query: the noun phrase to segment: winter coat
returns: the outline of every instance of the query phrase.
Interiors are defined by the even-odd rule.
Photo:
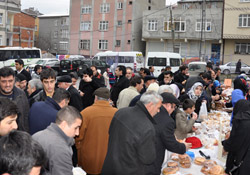
[[[134,107],[123,108],[117,111],[111,123],[109,131],[109,139],[107,156],[106,156],[101,175],[145,175],[146,165],[152,164],[155,160],[156,156],[155,143],[155,130],[154,126],[155,122],[145,107],[142,102],[138,102]]]
[[[43,90],[40,91],[40,92],[33,96],[33,100],[30,101],[32,102],[34,102],[30,104],[30,106],[34,105],[32,104],[36,102],[43,101],[45,101],[47,98],[46,92]]]
[[[241,71],[241,62],[239,60],[236,65],[236,70],[235,71],[236,73],[240,73]]]
[[[174,81],[178,83],[182,84],[183,81],[188,79],[190,77],[186,75],[185,75],[180,72],[178,74],[174,76]],[[185,88],[185,85],[184,86]]]
[[[57,113],[61,108],[52,98],[48,97],[47,98],[45,101],[35,102],[32,106],[29,113],[29,120],[30,134],[32,135],[37,132],[43,130],[49,126],[52,122],[55,122]]]
[[[124,89],[129,87],[129,81],[125,76],[121,76],[120,78],[116,80],[116,82],[111,89],[111,99],[113,102],[115,107],[117,106],[116,102],[117,102],[119,95],[120,92]]]
[[[69,105],[75,107],[77,109],[78,109],[79,112],[82,111],[83,108],[82,101],[81,97],[78,91],[75,87],[71,85],[68,89],[68,90],[70,93],[70,100]]]
[[[71,148],[74,143],[74,139],[65,135],[65,133],[59,128],[57,124],[53,123],[51,123],[46,129],[37,133],[32,136],[33,139],[39,142],[45,151],[48,158],[48,164],[46,168],[47,172],[43,174],[50,175],[73,175],[72,168],[73,170],[72,159],[72,153],[73,155],[72,148]]]
[[[137,96],[138,94],[139,96],[139,93],[135,87],[131,86],[128,86],[130,87],[124,89],[120,92],[119,97],[117,103],[117,107],[118,109],[126,107],[128,107],[133,98]]]
[[[91,82],[86,82],[83,80],[80,81],[79,90],[81,90],[84,94],[84,96],[82,98],[83,109],[84,109],[89,106],[91,106],[94,102],[94,98],[95,98],[93,94],[95,90],[99,88],[100,87],[93,78]]]
[[[224,148],[228,153],[226,164],[226,168],[225,172],[228,173],[232,169],[234,165],[238,165],[243,159],[243,162],[239,169],[234,172],[233,171],[233,175],[248,175],[250,171],[250,133],[250,102],[246,100],[239,100],[235,105],[233,113],[234,113],[233,125],[231,130],[230,137],[226,140],[222,142],[222,144]]]
[[[30,107],[31,107],[34,102],[35,102],[34,97],[35,96],[42,90],[40,89],[38,89],[32,93],[28,98],[29,103]]]
[[[184,111],[178,110],[177,114],[176,115],[176,128],[175,132],[176,138],[182,140],[186,138],[188,133],[192,132],[192,126],[194,125],[195,121],[195,120],[191,118],[189,119],[188,120],[188,116]]]
[[[19,130],[29,132],[29,123],[28,119],[29,105],[27,97],[24,91],[14,86],[13,88],[13,92],[11,96],[6,96],[0,93],[0,96],[9,98],[16,103],[17,107],[18,107],[18,111],[20,112],[17,119],[18,129]]]
[[[160,111],[154,118],[156,122],[156,125],[154,125],[156,129],[156,160],[151,165],[147,166],[146,170],[146,174],[149,175],[160,175],[161,173],[162,165],[164,160],[165,154],[165,150],[166,150],[180,154],[185,154],[186,150],[185,144],[181,143],[178,142],[175,137],[174,132],[175,128],[175,124],[174,120],[170,117],[166,109],[162,106],[160,109]]]
[[[108,132],[111,121],[117,109],[110,106],[108,101],[99,100],[101,101],[96,101],[93,105],[86,108],[81,112],[83,118],[83,122],[79,132],[79,137],[76,137],[76,144],[78,155],[78,165],[82,167],[88,174],[100,174],[107,151],[108,145],[108,140],[109,136]]]

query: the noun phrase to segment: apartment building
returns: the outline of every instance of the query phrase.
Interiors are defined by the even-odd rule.
[[[142,32],[142,16],[144,10],[155,10],[165,8],[165,0],[102,0],[98,1],[92,0],[70,0],[70,47],[69,51],[71,55],[72,54],[83,55],[87,57],[93,57],[96,53],[109,50],[114,51],[145,51],[145,42],[143,42],[141,38]]]
[[[12,46],[13,44],[13,32],[14,16],[15,14],[20,12],[20,6],[21,8],[20,0],[0,0],[0,46]]]
[[[224,63],[226,63],[232,61],[236,61],[236,62],[240,59],[245,63],[250,65],[250,0],[225,0],[224,18],[223,29],[223,38],[224,48],[223,59]]]
[[[64,15],[57,14],[53,15],[43,15],[39,16],[39,32],[38,47],[55,55],[64,55],[69,53],[69,15]]]
[[[195,60],[202,60],[206,61],[210,60],[216,63],[220,63],[222,38],[222,27],[223,5],[223,0],[183,0],[178,2],[178,4],[160,11],[155,10],[153,11],[145,11],[143,14],[143,27],[142,38],[146,43],[146,53],[150,51],[171,52],[180,53],[183,58]],[[170,15],[172,10],[172,16]]]

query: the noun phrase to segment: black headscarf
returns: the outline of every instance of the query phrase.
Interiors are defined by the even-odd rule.
[[[242,100],[237,101],[234,107],[233,112],[233,125],[237,123],[238,121],[245,120],[250,120],[250,102],[244,99],[240,99]]]
[[[244,95],[244,97],[247,91],[247,89],[246,80],[242,78],[238,77],[234,80],[234,89],[238,89],[242,90],[242,91]]]

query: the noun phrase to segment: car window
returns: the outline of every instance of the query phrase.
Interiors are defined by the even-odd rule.
[[[90,66],[91,66],[91,61],[84,60],[83,62],[82,60],[82,63],[87,65]]]
[[[134,63],[134,57],[128,56],[124,57],[125,64],[126,63]]]
[[[100,64],[105,67],[108,65],[103,61],[100,61]]]
[[[206,70],[206,65],[201,64],[203,65],[199,64],[190,64],[188,69],[190,70],[188,71],[198,71],[202,72]]]
[[[39,65],[44,63],[44,60],[39,60],[35,63],[38,64],[39,64]]]
[[[153,57],[149,57],[148,62],[148,66],[166,66],[166,58],[161,58]]]
[[[70,61],[68,60],[63,60],[63,62],[62,60],[60,64],[63,66],[68,65],[70,65]]]
[[[248,67],[248,65],[244,63],[242,63],[242,67]]]
[[[93,60],[93,65],[98,66],[100,66],[101,65],[99,61],[95,60]]]
[[[180,64],[180,59],[178,59],[170,58],[170,66],[180,66],[181,62]]]
[[[228,66],[236,66],[236,63],[234,62],[232,62],[227,65]]]

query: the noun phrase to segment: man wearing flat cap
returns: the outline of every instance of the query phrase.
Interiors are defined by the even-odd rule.
[[[69,105],[75,107],[80,113],[83,109],[83,106],[80,94],[79,93],[76,88],[72,85],[72,80],[70,76],[69,75],[66,75],[62,76],[57,79],[58,87],[61,88],[62,88],[68,91],[69,93],[70,91],[70,100]]]
[[[154,83],[155,81],[156,83],[157,78],[153,76],[149,75],[146,75],[144,78],[144,86],[140,93],[141,95],[142,93],[143,95],[144,91],[145,93],[150,84]]]
[[[79,137],[76,138],[76,145],[78,153],[78,165],[80,166],[89,174],[95,175],[100,174],[107,151],[109,134],[108,133],[109,127],[112,119],[117,109],[113,107],[109,104],[110,93],[109,89],[105,88],[106,87],[101,87],[94,91],[95,101],[93,105],[86,108],[81,112],[82,117],[84,122],[82,124],[79,133]]]
[[[162,104],[160,111],[154,118],[157,124],[155,126],[154,124],[156,131],[156,159],[153,164],[150,165],[146,167],[146,174],[149,175],[157,175],[161,174],[162,165],[164,160],[165,154],[165,150],[180,154],[184,154],[186,151],[190,146],[190,144],[186,143],[179,143],[176,139],[174,134],[175,128],[175,122],[172,117],[170,117],[171,114],[175,109],[180,102],[179,101],[173,94],[166,92],[165,92],[161,94],[161,95],[163,99]]]

